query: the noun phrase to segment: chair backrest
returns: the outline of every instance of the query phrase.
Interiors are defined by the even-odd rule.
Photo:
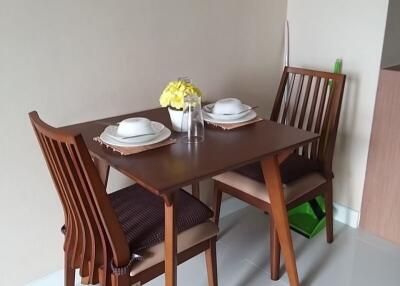
[[[109,280],[110,266],[111,259],[117,267],[128,264],[130,257],[129,248],[121,226],[113,210],[104,186],[81,135],[68,133],[52,127],[43,122],[36,112],[30,112],[29,116],[44,156],[63,207],[65,218],[65,238],[64,251],[71,268],[80,268],[82,277],[89,277],[90,282],[96,282],[97,272],[100,267],[104,272],[104,279]]]
[[[303,147],[298,150],[299,154],[320,162],[323,168],[325,175],[332,176],[332,163],[340,113],[346,77],[345,75],[291,67],[285,67],[281,80],[271,116],[271,120],[288,125],[320,134],[320,137],[318,141]]]

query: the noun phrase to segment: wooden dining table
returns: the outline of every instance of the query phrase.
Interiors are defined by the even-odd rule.
[[[171,136],[177,139],[176,143],[128,156],[123,156],[95,142],[93,138],[99,135],[107,125],[114,124],[126,118],[133,117],[145,117],[151,120],[163,123],[167,127],[171,129],[171,124],[167,108],[158,108],[144,111],[67,126],[62,129],[81,133],[97,167],[104,183],[107,184],[108,176],[110,167],[114,168],[155,194],[163,197],[165,208],[165,286],[177,286],[177,237],[175,195],[177,189],[190,185],[196,185],[199,181],[253,162],[260,161],[262,166],[267,188],[271,203],[272,215],[274,219],[289,279],[291,286],[300,285],[298,275],[281,180],[279,164],[295,149],[319,138],[317,134],[265,120],[243,127],[227,131],[206,124],[204,142],[195,144],[189,144],[182,140],[182,134],[174,132]]]

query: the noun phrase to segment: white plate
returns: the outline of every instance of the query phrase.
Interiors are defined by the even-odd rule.
[[[118,127],[114,125],[108,126],[103,132],[113,139],[122,143],[133,144],[145,142],[149,141],[157,137],[163,129],[164,125],[158,122],[156,122],[152,121],[151,124],[154,131],[154,134],[135,137],[127,138],[124,139],[124,136],[119,135],[118,132]]]
[[[137,142],[133,143],[121,142],[108,135],[107,132],[104,132],[100,135],[100,139],[104,142],[110,145],[121,147],[136,147],[154,144],[158,143],[167,139],[171,136],[171,131],[166,127],[164,127],[158,134],[156,137],[148,141],[144,142]],[[106,129],[110,127],[110,126],[106,128]]]
[[[232,124],[246,122],[252,120],[257,117],[257,113],[253,110],[250,110],[248,114],[243,117],[233,120],[227,120],[217,119],[211,118],[208,114],[204,112],[204,121],[212,123],[217,123],[215,124],[221,123]]]
[[[210,118],[217,120],[235,120],[243,117],[249,114],[252,110],[250,110],[237,114],[231,114],[227,115],[221,114],[216,114],[212,112],[214,104],[208,104],[203,107],[203,113],[207,115]],[[250,109],[252,108],[248,105],[244,104],[242,105],[246,108],[244,109]]]

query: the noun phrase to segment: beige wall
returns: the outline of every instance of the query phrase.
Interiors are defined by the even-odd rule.
[[[282,31],[286,13],[286,1],[276,0],[206,0],[198,1],[176,0],[107,1],[39,0],[34,1],[1,0],[0,19],[0,117],[2,136],[0,143],[0,188],[1,192],[0,209],[1,240],[0,245],[0,285],[20,285],[30,280],[62,268],[62,236],[58,231],[63,222],[61,209],[36,141],[28,121],[27,113],[32,110],[38,110],[43,118],[56,126],[154,107],[158,106],[158,96],[168,81],[182,75],[190,76],[203,90],[206,100],[226,96],[239,96],[251,104],[261,105],[263,113],[270,109],[281,70]],[[127,182],[120,176],[115,174],[111,177],[112,189]]]
[[[382,64],[381,62],[382,67],[389,67],[397,65],[400,65],[400,0],[390,0],[389,4],[386,27],[383,50],[382,57]]]
[[[343,58],[343,72],[348,75],[347,85],[344,97],[341,120],[335,154],[334,169],[336,176],[334,190],[336,201],[357,211],[360,210],[371,128],[374,104],[375,100],[388,4],[388,0],[351,0],[338,0],[334,1],[322,0],[288,0],[288,18],[290,22],[291,34],[291,65],[331,70],[336,58]]]

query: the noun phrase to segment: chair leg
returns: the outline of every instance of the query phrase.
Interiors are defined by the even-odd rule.
[[[192,194],[195,198],[200,199],[200,189],[199,182],[195,182],[197,183],[193,183],[192,186]]]
[[[83,263],[80,273],[81,279],[81,284],[84,285],[94,285],[99,283],[99,276],[97,272],[93,269],[93,263],[89,260]]]
[[[210,246],[205,252],[207,270],[208,278],[208,285],[211,286],[218,286],[217,268],[216,249],[216,237],[209,239]]]
[[[270,255],[271,275],[271,280],[275,280],[273,281],[279,280],[280,260],[280,244],[277,232],[275,228],[275,224],[271,215],[270,216]]]
[[[327,240],[328,244],[333,242],[333,195],[332,180],[328,185],[328,189],[325,193],[324,196],[325,200],[326,220],[326,230]]]
[[[114,275],[112,272],[111,277],[111,285],[114,286],[130,286],[130,279],[129,274],[125,275]]]
[[[222,192],[218,189],[216,182],[214,182],[213,205],[214,216],[213,219],[214,223],[217,225],[219,224],[220,212],[222,196]]]
[[[69,259],[67,253],[65,253],[64,272],[64,286],[74,286],[75,284],[75,269],[72,267]]]

